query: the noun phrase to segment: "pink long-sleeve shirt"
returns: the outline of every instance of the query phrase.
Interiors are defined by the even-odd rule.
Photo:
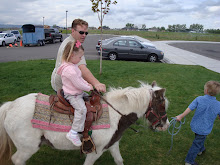
[[[57,74],[61,75],[62,82],[63,86],[64,94],[68,94],[73,95],[81,94],[84,91],[89,91],[91,90],[89,85],[87,81],[86,81],[82,78],[82,74],[80,70],[77,65],[70,63],[68,63],[64,62],[58,69]]]

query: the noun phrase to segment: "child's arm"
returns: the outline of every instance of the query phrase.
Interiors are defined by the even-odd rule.
[[[176,119],[177,121],[181,121],[182,117],[183,118],[191,112],[191,109],[189,108],[187,108],[183,113],[177,116],[176,115]]]

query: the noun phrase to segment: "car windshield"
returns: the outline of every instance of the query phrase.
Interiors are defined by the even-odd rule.
[[[112,38],[107,39],[103,40],[103,45],[107,45],[109,43],[114,39]]]
[[[56,31],[52,29],[49,29],[49,33],[50,32],[54,33]]]
[[[11,31],[11,33],[16,34],[18,34],[18,31]]]
[[[1,34],[0,32],[0,38],[3,38],[5,34]]]

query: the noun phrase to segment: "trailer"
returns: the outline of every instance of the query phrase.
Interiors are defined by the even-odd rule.
[[[42,25],[38,25],[26,24],[22,26],[23,38],[23,45],[26,46],[34,45],[43,46],[45,45],[45,39],[44,30],[44,26]]]

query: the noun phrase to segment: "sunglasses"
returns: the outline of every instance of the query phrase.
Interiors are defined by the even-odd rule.
[[[84,35],[82,34],[88,35],[88,32],[80,31],[74,30],[80,33],[78,34]]]

